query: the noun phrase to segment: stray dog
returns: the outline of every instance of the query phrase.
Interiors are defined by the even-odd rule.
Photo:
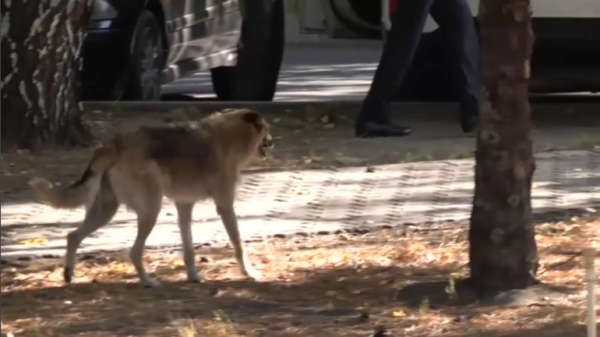
[[[264,156],[273,146],[268,124],[258,112],[244,109],[211,115],[193,125],[174,127],[142,127],[134,132],[119,134],[96,150],[87,168],[80,179],[68,187],[55,187],[47,179],[34,178],[28,183],[39,198],[55,208],[72,208],[86,206],[86,214],[82,224],[68,235],[64,271],[65,282],[70,283],[74,274],[75,254],[83,239],[110,221],[121,203],[136,212],[138,225],[137,237],[130,251],[130,257],[143,286],[152,287],[161,284],[146,273],[143,263],[142,256],[146,240],[156,223],[164,196],[173,200],[177,209],[184,259],[188,282],[203,282],[196,269],[191,226],[193,205],[198,201],[209,198],[213,200],[235,251],[235,256],[244,275],[256,281],[262,276],[250,263],[242,245],[234,205],[235,194],[241,171],[257,155]]]

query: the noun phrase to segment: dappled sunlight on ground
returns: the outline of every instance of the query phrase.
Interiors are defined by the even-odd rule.
[[[204,284],[189,284],[184,281],[185,273],[179,250],[150,251],[146,255],[146,265],[164,284],[157,289],[145,289],[139,286],[136,275],[125,253],[97,253],[80,256],[73,285],[63,286],[60,260],[46,259],[2,261],[2,330],[25,336],[296,336],[369,336],[380,326],[385,326],[392,336],[582,336],[585,306],[581,258],[571,258],[571,254],[589,246],[598,246],[597,229],[600,225],[597,217],[585,216],[539,223],[536,228],[541,262],[540,279],[558,295],[537,299],[529,305],[512,307],[482,306],[472,303],[462,303],[456,296],[452,280],[468,274],[466,229],[443,230],[429,233],[389,229],[360,234],[355,233],[275,239],[250,244],[251,258],[267,277],[264,283],[258,283],[242,280],[230,247],[197,247],[197,261],[208,281]],[[425,286],[430,282],[445,284],[445,288],[434,290]]]

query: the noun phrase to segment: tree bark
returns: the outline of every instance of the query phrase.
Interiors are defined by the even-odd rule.
[[[81,48],[89,20],[92,2],[88,0],[51,0],[29,1],[6,0],[1,2],[1,108],[1,137],[3,149],[18,147],[23,148],[36,148],[42,145],[78,145],[89,140],[89,132],[82,120],[82,105],[78,102],[80,95],[80,74],[82,63],[80,56]]]
[[[535,168],[535,163],[532,151],[530,106],[528,99],[528,83],[530,75],[530,58],[535,38],[531,26],[532,11],[529,0],[481,0],[480,15],[483,61],[483,80],[487,100],[482,109],[477,139],[475,189],[469,234],[470,248],[469,252],[471,276],[470,283],[477,289],[483,291],[501,291],[513,289],[523,289],[538,282],[536,276],[539,264],[532,220],[531,192],[532,178]]]

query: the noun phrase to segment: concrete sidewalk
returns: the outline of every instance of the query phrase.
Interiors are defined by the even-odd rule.
[[[472,199],[473,181],[473,159],[465,159],[382,165],[367,169],[363,167],[330,170],[290,171],[247,175],[238,196],[237,207],[243,237],[248,241],[274,235],[289,235],[385,226],[395,226],[410,223],[426,225],[427,222],[468,218]],[[533,194],[534,212],[541,213],[574,210],[591,211],[600,207],[600,151],[551,151],[538,154]],[[77,226],[83,217],[83,210],[55,210],[37,203],[2,204],[2,256],[64,254],[66,234]],[[136,235],[136,219],[134,214],[122,208],[110,224],[86,239],[79,252],[117,250],[130,247]],[[227,237],[211,203],[201,203],[195,207],[193,232],[195,244],[227,242]],[[166,200],[158,223],[147,242],[149,246],[175,246],[180,242],[174,206]],[[34,244],[23,240],[40,239]]]

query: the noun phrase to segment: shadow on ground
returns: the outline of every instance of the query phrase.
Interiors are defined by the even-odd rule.
[[[372,336],[377,327],[385,326],[392,336],[520,336],[581,336],[582,327],[576,324],[582,308],[557,300],[579,295],[580,286],[562,282],[543,284],[527,292],[504,293],[493,302],[478,301],[462,284],[451,280],[464,274],[464,247],[454,251],[451,243],[428,239],[421,244],[418,236],[404,237],[398,229],[383,233],[310,237],[302,239],[284,239],[249,245],[249,250],[259,250],[266,279],[259,283],[241,279],[230,248],[198,247],[199,266],[208,280],[202,284],[183,283],[185,270],[180,260],[180,250],[146,253],[146,265],[164,284],[156,289],[141,288],[125,252],[80,256],[74,284],[63,286],[60,259],[20,261],[2,266],[2,291],[0,302],[3,309],[3,325],[26,336],[204,336],[208,337],[265,336]],[[423,257],[430,252],[440,255],[429,262]],[[464,240],[465,234],[447,233],[456,239]],[[448,252],[453,258],[440,260]]]
[[[212,281],[202,285],[171,281],[156,289],[143,289],[136,283],[99,283],[75,284],[71,286],[2,292],[3,321],[8,324],[37,320],[35,327],[25,328],[25,335],[39,331],[46,331],[57,336],[92,336],[91,332],[105,336],[174,336],[191,323],[204,328],[223,322],[237,332],[228,336],[241,336],[240,331],[245,331],[247,336],[292,336],[296,335],[323,336],[368,336],[378,325],[384,325],[399,336],[403,329],[413,329],[420,320],[418,316],[424,316],[423,310],[427,310],[429,315],[443,317],[457,328],[492,314],[498,308],[460,304],[436,296],[448,285],[435,276],[448,272],[441,270],[410,270],[391,268],[374,270],[366,269],[359,272],[355,269],[313,270],[304,282],[295,284],[283,282],[262,283],[228,280]],[[540,330],[505,331],[479,330],[490,336],[550,336],[559,332],[566,336],[580,335],[581,328],[568,321],[543,326]],[[399,291],[387,282],[418,282]],[[401,307],[407,316],[403,319],[393,318],[391,313]],[[423,298],[431,298],[429,308],[423,309]],[[208,333],[199,336],[226,336]],[[552,307],[553,312],[560,312],[562,308]],[[448,326],[448,333],[456,329],[452,326]],[[466,332],[455,336],[471,336]]]
[[[427,233],[430,239],[438,237],[443,238],[446,232],[450,230],[467,230],[469,225],[469,219],[428,221],[416,223],[402,221],[401,214],[393,214],[385,217],[385,221],[371,221],[369,216],[321,216],[317,221],[327,224],[343,223],[341,227],[335,231],[311,230],[310,226],[299,226],[297,231],[287,232],[285,229],[264,234],[245,237],[245,243],[260,242],[273,237],[280,237],[292,240],[299,238],[346,232],[357,234],[362,234],[376,231],[380,229],[393,228],[408,236],[414,233]],[[66,248],[66,234],[80,226],[80,221],[73,222],[39,223],[34,224],[28,223],[20,223],[3,226],[1,242],[4,253],[11,252],[26,252],[27,254],[15,255],[27,261],[32,259],[31,255],[35,255],[43,259],[47,258],[52,259],[57,256],[45,253],[50,249],[58,249],[62,251]],[[590,215],[590,204],[584,207],[547,211],[540,210],[533,215],[534,226],[582,217]],[[213,230],[196,235],[197,246],[219,246],[227,241],[226,234],[221,228],[220,219],[216,218],[206,218],[203,222],[218,222],[219,232]],[[301,222],[304,218],[284,213],[280,217],[267,214],[238,217],[242,227],[245,221],[270,218],[275,224],[278,219]],[[105,229],[116,228],[130,228],[133,234],[136,230],[136,217],[133,213],[126,219],[112,220]],[[180,241],[176,240],[172,243],[161,245],[146,245],[150,249],[161,249],[179,247]],[[102,236],[111,239],[108,233],[96,232],[90,234],[88,241],[84,241],[83,245],[93,244],[89,239]],[[46,240],[43,245],[37,246],[31,243],[23,244],[24,238],[34,240],[40,238]],[[342,206],[336,204],[327,206],[332,213],[336,215],[335,209]],[[303,209],[311,206],[302,206],[295,210],[300,214],[307,213]],[[176,220],[172,219],[172,223],[160,223],[161,226],[176,226]],[[371,207],[390,202],[386,200],[372,203]],[[14,256],[8,257],[4,256],[3,261],[15,260]],[[563,255],[572,255],[572,252],[561,251]],[[437,210],[432,210],[430,215],[435,216]],[[448,197],[448,204],[452,203],[453,199]],[[128,242],[124,245],[128,247],[134,242]],[[552,253],[558,253],[559,248],[555,249]],[[196,223],[195,226],[202,226],[202,223]],[[600,207],[600,202],[594,206]],[[6,221],[3,213],[2,220]],[[96,249],[101,251],[103,246]],[[29,254],[36,251],[37,254]]]

